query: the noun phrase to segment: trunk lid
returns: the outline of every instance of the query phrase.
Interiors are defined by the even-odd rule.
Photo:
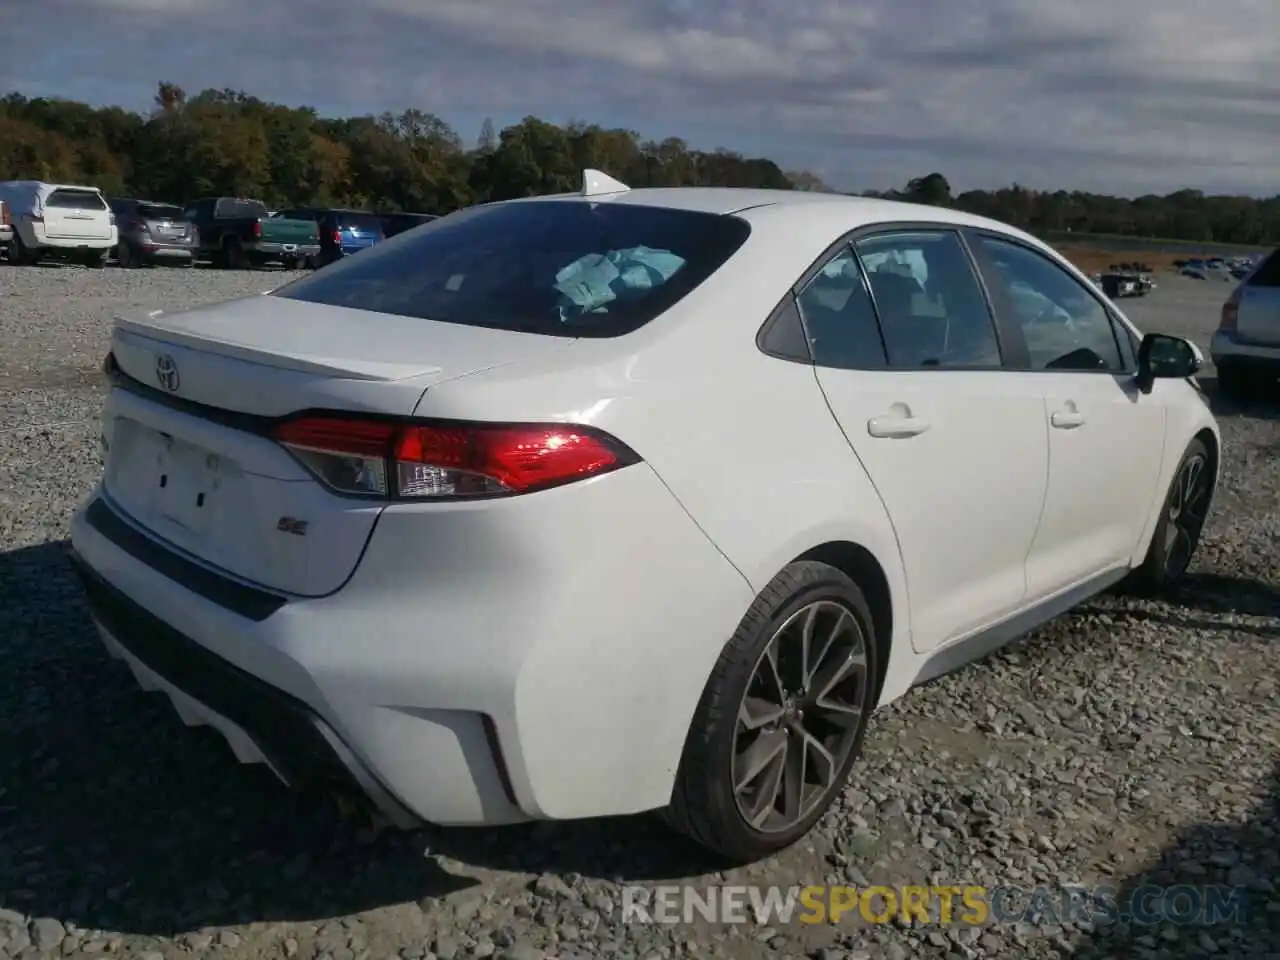
[[[148,204],[144,203],[137,206],[137,223],[147,231],[155,241],[163,243],[180,243],[189,240],[192,235],[191,224],[184,219],[182,207],[160,204]]]
[[[98,191],[91,189],[54,188],[42,203],[46,236],[59,239],[96,240],[109,241],[111,236],[112,215],[106,202]]]
[[[344,225],[340,230],[341,248],[345,252],[355,252],[373,246],[382,239],[380,233],[374,233],[365,228]]]
[[[138,221],[156,241],[164,243],[180,243],[189,241],[192,236],[190,223],[185,222],[180,216],[176,218],[156,218],[146,217]]]
[[[321,596],[339,589],[354,570],[383,507],[380,503],[337,496],[323,486],[266,432],[263,420],[313,408],[409,416],[431,385],[564,348],[572,341],[397,317],[259,295],[183,313],[117,321],[111,350],[122,373],[151,391],[113,389],[103,414],[108,456],[103,485],[108,496],[133,522],[179,550],[246,582],[300,596]]]
[[[265,242],[299,244],[318,244],[318,226],[315,221],[274,217],[261,220],[261,241]]]
[[[1237,334],[1241,340],[1259,344],[1280,345],[1280,250],[1271,254],[1244,282],[1238,292]]]
[[[364,249],[375,244],[383,238],[383,230],[380,220],[372,214],[345,214],[338,214],[337,221],[341,249],[345,252],[353,252]]]

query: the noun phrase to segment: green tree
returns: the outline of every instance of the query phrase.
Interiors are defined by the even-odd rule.
[[[161,82],[146,116],[116,107],[97,108],[73,101],[9,94],[0,98],[0,178],[93,183],[109,193],[180,202],[211,194],[254,196],[276,206],[297,202],[443,213],[471,203],[579,189],[583,168],[598,168],[633,186],[728,186],[816,191],[830,188],[807,170],[785,173],[773,161],[722,149],[698,151],[678,136],[646,139],[632,130],[579,120],[560,125],[532,116],[499,131],[486,119],[474,150],[466,149],[453,129],[439,117],[419,107],[373,116],[322,119],[313,109],[271,103],[237,90],[205,90],[191,96],[175,83]],[[1224,243],[1263,244],[1280,240],[1280,198],[1210,196],[1194,189],[1128,199],[1076,191],[1034,191],[1016,184],[993,190],[969,190],[956,195],[946,177],[937,171],[909,180],[903,188],[865,194],[966,210],[1038,232],[1106,233]]]

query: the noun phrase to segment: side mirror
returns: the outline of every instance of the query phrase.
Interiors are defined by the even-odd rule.
[[[1146,334],[1141,342],[1138,353],[1137,385],[1144,394],[1150,393],[1156,379],[1185,379],[1193,376],[1203,367],[1203,355],[1197,346],[1189,340],[1164,334]]]

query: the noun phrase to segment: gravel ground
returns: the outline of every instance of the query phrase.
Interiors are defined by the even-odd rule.
[[[1280,957],[1279,715],[1275,663],[1280,621],[1280,408],[1222,409],[1226,448],[1224,486],[1193,571],[1177,595],[1159,603],[1106,597],[1056,621],[993,658],[914,692],[876,717],[854,782],[812,840],[765,863],[723,872],[648,818],[482,831],[440,830],[362,839],[314,799],[292,795],[261,769],[238,766],[215,733],[184,728],[164,699],[143,693],[98,644],[62,558],[68,517],[98,475],[99,368],[113,311],[195,304],[269,288],[280,274],[0,267],[0,555],[0,957],[68,956],[285,958],[618,957],[884,957]],[[621,884],[679,882],[706,884],[909,883],[1015,885],[1106,883],[1127,891],[1141,882],[1244,885],[1252,912],[1242,921],[1211,927],[1034,922],[973,928],[897,925],[645,925],[620,923]],[[1169,276],[1151,297],[1123,304],[1141,326],[1192,336],[1205,346],[1226,289]]]

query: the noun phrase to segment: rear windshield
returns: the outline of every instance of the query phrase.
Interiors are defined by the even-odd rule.
[[[104,210],[108,209],[105,201],[101,194],[94,190],[69,189],[64,188],[54,190],[44,201],[45,208],[89,210]]]
[[[527,201],[466,209],[409,232],[277,290],[274,295],[290,299],[480,327],[570,337],[611,337],[631,332],[663,313],[715,272],[746,241],[751,228],[737,217],[625,204],[578,201]]]
[[[266,218],[269,214],[268,210],[262,202],[248,199],[232,199],[224,198],[218,200],[215,206],[214,216],[218,218]]]
[[[379,232],[383,229],[380,218],[373,214],[357,212],[339,212],[333,215],[343,227],[350,227],[365,231]]]
[[[138,216],[146,219],[159,220],[183,220],[184,213],[182,208],[175,205],[159,204],[144,204],[138,205]]]

